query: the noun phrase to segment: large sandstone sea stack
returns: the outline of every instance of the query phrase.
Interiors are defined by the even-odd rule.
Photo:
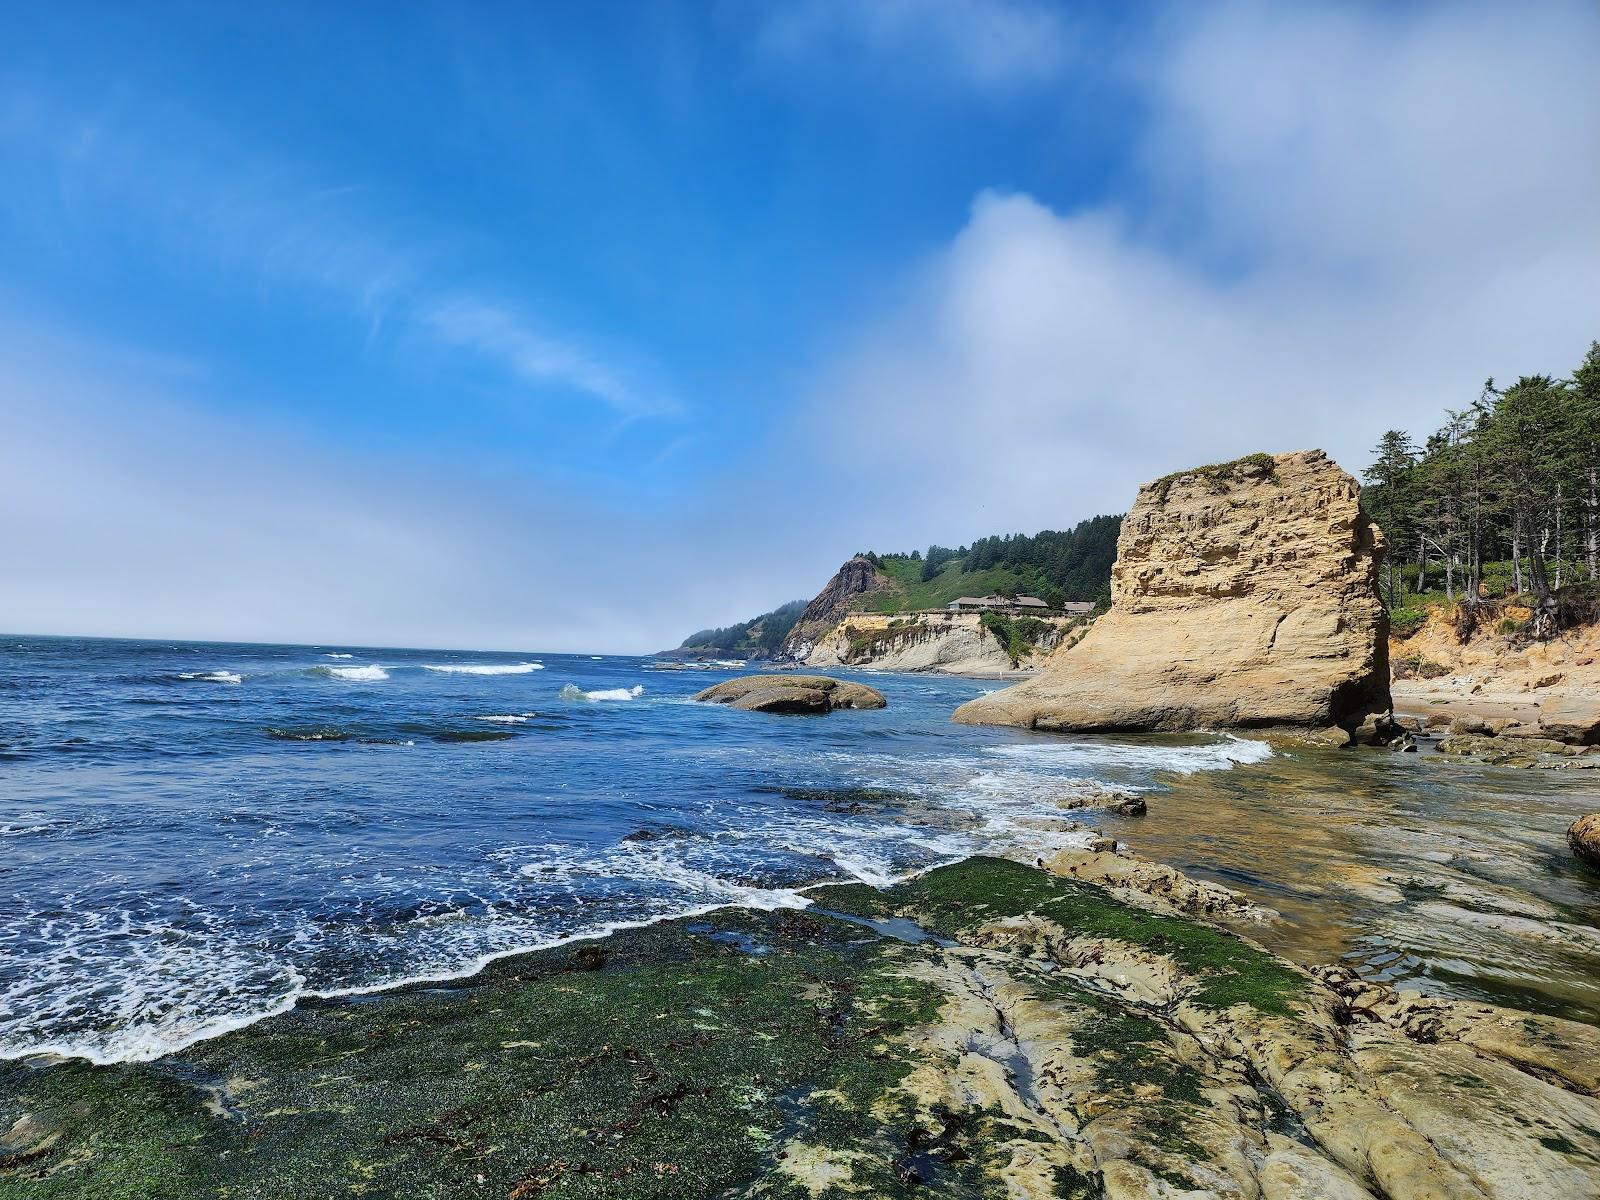
[[[1085,731],[1177,731],[1201,728],[1284,726],[1355,728],[1368,715],[1390,709],[1386,614],[1375,586],[1385,547],[1381,532],[1360,507],[1358,482],[1319,450],[1263,455],[1168,476],[1143,486],[1121,529],[1112,581],[1113,606],[1075,647],[1057,652],[1040,677],[964,704],[954,715],[957,722]]]

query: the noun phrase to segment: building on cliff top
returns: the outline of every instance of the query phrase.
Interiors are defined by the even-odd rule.
[[[949,610],[959,612],[973,612],[987,610],[1009,613],[1041,613],[1053,611],[1042,599],[1029,595],[1020,595],[1013,599],[997,595],[983,597],[960,596],[948,604]],[[1080,607],[1086,612],[1092,609],[1092,605],[1065,605],[1062,610],[1071,612]]]

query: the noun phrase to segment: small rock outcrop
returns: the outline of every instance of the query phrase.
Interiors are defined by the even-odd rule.
[[[880,709],[886,707],[886,698],[876,690],[861,684],[820,676],[792,675],[755,675],[724,681],[694,695],[693,701],[726,705],[744,710],[774,713],[820,714],[839,709]]]
[[[1582,816],[1570,826],[1567,833],[1568,843],[1575,854],[1583,861],[1596,870],[1600,870],[1600,813]]]
[[[1357,730],[1368,716],[1390,710],[1386,614],[1375,586],[1385,547],[1381,532],[1361,508],[1359,484],[1320,450],[1248,458],[1169,476],[1144,486],[1122,526],[1112,581],[1113,606],[1076,645],[1056,653],[1038,678],[964,704],[954,715],[957,722],[1085,731],[1176,731],[1213,727],[1294,726]]]
[[[1591,746],[1600,743],[1600,694],[1574,691],[1555,694],[1545,700],[1539,713],[1538,726],[1543,736],[1579,745]]]
[[[867,594],[887,590],[892,586],[889,579],[869,558],[857,556],[844,563],[819,593],[808,604],[786,638],[783,649],[785,657],[801,662],[805,661],[815,648],[819,639],[855,609],[858,598]]]

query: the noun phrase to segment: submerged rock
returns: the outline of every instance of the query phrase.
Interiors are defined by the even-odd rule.
[[[1600,814],[1591,814],[1579,818],[1568,828],[1567,837],[1570,847],[1579,858],[1593,868],[1600,870]]]
[[[824,713],[839,709],[880,709],[886,707],[886,699],[880,692],[861,684],[820,676],[792,675],[755,675],[724,681],[694,695],[693,701],[726,705],[744,710],[775,713]]]
[[[1386,617],[1375,583],[1385,547],[1382,534],[1360,506],[1358,483],[1319,450],[1270,456],[1263,454],[1158,480],[1143,487],[1122,526],[1112,578],[1113,606],[1074,647],[1056,653],[1038,678],[967,703],[957,710],[955,720],[1059,730],[1119,731],[1279,725],[1354,730],[1370,715],[1390,711]]]

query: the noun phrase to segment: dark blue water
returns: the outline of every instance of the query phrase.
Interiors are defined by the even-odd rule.
[[[1223,738],[1131,746],[951,725],[950,711],[992,684],[938,677],[872,676],[889,709],[809,718],[767,716],[687,703],[689,695],[732,672],[664,672],[634,658],[20,638],[0,640],[0,1056],[50,1050],[108,1060],[151,1056],[282,1008],[300,998],[468,973],[488,957],[651,918],[731,904],[792,905],[798,886],[836,878],[877,881],[977,850],[1065,841],[1058,802],[1099,781],[1145,787],[1163,771],[1216,771],[1269,754],[1263,744]]]

